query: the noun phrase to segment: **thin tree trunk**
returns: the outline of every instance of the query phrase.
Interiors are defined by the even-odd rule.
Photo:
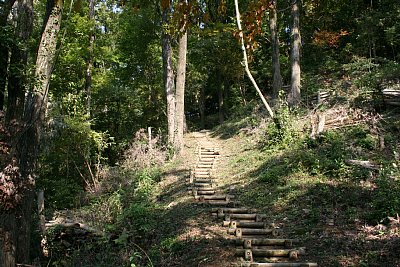
[[[167,109],[168,137],[168,142],[173,145],[174,144],[175,130],[175,95],[174,88],[175,90],[174,79],[174,75],[172,59],[171,34],[164,29],[162,35],[162,55],[163,61],[164,83],[166,93]],[[171,9],[170,5],[163,7],[162,14],[162,24],[168,26]]]
[[[28,54],[28,50],[27,48],[29,39],[31,35],[33,26],[33,0],[19,0],[17,3],[17,7],[16,24],[15,35],[21,45],[12,46],[11,52],[9,77],[7,85],[8,87],[8,96],[6,118],[6,124],[15,119],[19,120],[22,119],[27,83],[26,77],[27,73]]]
[[[272,83],[273,91],[273,101],[275,102],[279,96],[279,92],[282,88],[282,78],[280,70],[279,49],[279,34],[277,24],[277,1],[273,1],[273,5],[270,10],[270,19],[269,17],[270,30],[272,49],[272,58],[273,80],[273,85]]]
[[[298,0],[294,0],[296,1],[292,4],[292,17],[293,21],[292,34],[292,40],[291,63],[291,89],[288,98],[288,102],[289,106],[295,106],[299,104],[300,100],[301,81],[300,54],[301,43],[300,26],[300,16]]]
[[[36,66],[36,73],[37,81],[32,92],[30,92],[25,105],[24,124],[26,127],[23,131],[22,135],[18,140],[18,163],[20,172],[23,182],[21,193],[22,198],[18,205],[10,210],[5,210],[1,206],[0,213],[0,247],[0,266],[15,266],[15,263],[24,263],[29,264],[30,249],[31,219],[34,197],[34,190],[35,176],[40,140],[40,134],[46,110],[49,81],[53,68],[56,50],[57,38],[60,29],[63,0],[48,0],[46,10],[46,17],[37,55]]]
[[[218,115],[220,124],[222,124],[224,121],[224,87],[222,83],[223,82],[219,82],[218,89]]]
[[[176,136],[174,141],[175,143],[175,147],[177,154],[181,154],[180,153],[183,147],[184,120],[184,108],[185,104],[184,103],[185,89],[186,67],[187,43],[187,32],[185,28],[181,37],[180,35],[179,42],[179,56],[177,68],[176,89]]]
[[[203,129],[205,128],[205,91],[204,87],[201,87],[200,92],[199,106],[200,120],[200,128]]]
[[[95,33],[95,0],[89,0],[89,15],[88,13],[89,22],[93,24],[91,28],[89,36],[89,40],[88,57],[86,63],[85,83],[86,101],[86,106],[88,119],[90,119],[91,113],[91,103],[92,81],[92,75],[94,51]]]
[[[243,56],[244,60],[245,70],[248,76],[256,90],[260,97],[269,114],[273,119],[274,115],[274,114],[271,108],[262,93],[258,86],[249,69],[247,55],[246,49],[245,47],[243,33],[241,25],[240,13],[238,4],[238,0],[233,1],[235,2],[236,17],[241,43],[241,47],[243,52]]]
[[[7,81],[7,74],[9,54],[9,50],[7,45],[6,40],[1,40],[0,43],[0,110],[4,110],[5,98],[5,93]],[[16,0],[10,0],[8,1],[0,1],[0,31],[5,31],[7,24],[7,19],[12,7]]]

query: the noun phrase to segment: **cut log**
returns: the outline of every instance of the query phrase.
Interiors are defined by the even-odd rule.
[[[292,248],[294,244],[300,243],[299,242],[299,241],[295,239],[272,239],[264,238],[250,239],[246,238],[244,239],[236,239],[235,242],[236,245],[241,245],[245,246],[246,242],[250,241],[251,245],[254,246],[283,246],[287,248]]]
[[[249,222],[235,221],[231,221],[230,224],[230,228],[263,228],[267,228],[272,226],[273,225],[265,222]]]
[[[256,214],[238,213],[230,213],[228,214],[219,214],[218,217],[223,218],[225,218],[226,221],[239,220],[243,219],[248,220],[261,221],[267,216],[263,214]],[[229,220],[228,218],[229,216]]]
[[[98,235],[104,235],[104,233],[85,224],[77,222],[70,222],[62,223],[55,221],[50,221],[45,224],[46,230],[50,228],[56,227],[65,228],[78,228],[91,233]]]
[[[242,256],[250,250],[255,257],[289,257],[289,258],[294,260],[298,258],[298,256],[304,254],[305,251],[304,248],[300,248],[302,249],[250,249],[237,249],[235,250],[235,254],[239,256]]]
[[[270,235],[276,237],[280,235],[280,231],[277,229],[262,229],[244,228],[238,228],[234,229],[228,229],[227,233],[236,235],[236,237],[241,237],[245,235],[250,236],[266,235]]]
[[[215,208],[211,210],[214,216],[217,216],[217,213],[221,214],[226,213],[235,213],[239,214],[248,213],[252,213],[256,212],[255,209],[241,208],[223,208],[219,209]]]
[[[382,90],[383,98],[385,103],[389,105],[400,106],[400,89],[394,88],[389,88]]]
[[[380,168],[380,166],[369,161],[357,160],[352,160],[348,159],[350,160],[345,160],[345,163],[349,165],[353,165],[369,169],[374,170],[379,170]]]

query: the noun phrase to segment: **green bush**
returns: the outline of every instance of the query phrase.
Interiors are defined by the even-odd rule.
[[[374,193],[374,199],[372,205],[375,211],[371,215],[371,219],[376,221],[380,221],[390,216],[395,216],[400,213],[400,180],[391,178],[385,170],[381,175],[376,181],[377,187]]]

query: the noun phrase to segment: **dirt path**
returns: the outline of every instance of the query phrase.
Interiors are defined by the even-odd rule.
[[[250,207],[242,207],[234,194],[238,185],[233,175],[228,175],[231,167],[229,157],[239,151],[239,146],[235,146],[235,142],[228,142],[215,136],[210,131],[192,133],[186,136],[185,148],[182,155],[180,168],[176,168],[174,172],[167,175],[163,187],[178,190],[173,194],[165,195],[170,198],[171,217],[180,227],[176,229],[179,233],[177,240],[185,244],[186,253],[170,262],[166,266],[213,266],[217,267],[232,266],[294,266],[301,266],[314,267],[318,264],[299,261],[299,256],[304,253],[302,248],[297,248],[294,240],[284,237],[282,231],[268,221],[267,215],[259,213]]]

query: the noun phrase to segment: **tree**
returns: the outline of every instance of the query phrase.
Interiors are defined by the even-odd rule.
[[[11,48],[10,67],[8,78],[8,95],[7,104],[6,123],[8,123],[14,119],[20,120],[22,118],[25,98],[26,87],[28,86],[27,79],[28,49],[28,41],[32,34],[33,18],[33,0],[19,0],[16,5],[17,7],[17,11],[14,19],[15,21],[15,36],[18,41],[18,43]]]
[[[300,57],[301,40],[300,31],[300,16],[299,5],[298,0],[294,0],[292,4],[291,12],[293,21],[292,30],[292,39],[291,62],[291,87],[290,92],[288,96],[288,102],[290,106],[296,106],[300,101],[301,78]]]
[[[186,71],[187,49],[187,41],[188,37],[187,32],[187,21],[188,13],[187,4],[186,0],[181,0],[179,3],[180,16],[181,18],[179,34],[178,38],[179,40],[177,72],[176,83],[176,134],[174,139],[175,149],[178,155],[183,148],[183,139],[185,119],[185,89]]]
[[[88,54],[86,62],[85,82],[86,102],[86,106],[88,119],[90,119],[91,109],[91,96],[92,92],[93,60],[94,54],[95,32],[95,0],[89,0],[89,10],[88,15],[89,23],[92,23],[91,28],[89,34],[89,41]]]
[[[9,29],[7,21],[10,12],[16,0],[9,0],[7,1],[1,1],[0,4],[0,110],[3,110],[5,101],[5,90],[7,79],[8,58],[9,56],[9,48],[11,41],[11,37],[9,34],[8,29]]]
[[[161,1],[162,13],[162,54],[163,61],[164,83],[165,90],[166,94],[167,112],[168,136],[168,140],[169,144],[174,145],[175,129],[175,96],[174,73],[172,59],[172,51],[170,25],[169,27],[171,12],[171,6],[172,4],[170,0]]]
[[[184,29],[179,38],[179,58],[177,67],[176,90],[176,128],[175,145],[175,149],[179,155],[183,147],[183,142],[184,124],[185,116],[184,112],[185,102],[184,103],[185,95],[185,87],[186,65],[187,43],[187,31],[188,30]]]
[[[0,265],[5,267],[14,266],[18,263],[29,263],[32,206],[34,195],[35,174],[39,152],[39,147],[42,128],[45,118],[47,104],[49,81],[54,65],[56,50],[57,38],[60,28],[63,5],[63,0],[48,0],[46,8],[46,15],[42,34],[37,54],[35,76],[38,78],[33,89],[28,95],[26,102],[24,114],[24,123],[25,127],[21,132],[22,134],[16,137],[17,145],[16,162],[12,166],[18,169],[18,173],[12,181],[14,184],[15,192],[13,202],[6,206],[4,200],[0,208],[1,219],[0,224]],[[7,197],[7,191],[1,191],[1,196],[2,200]],[[3,170],[1,174],[3,178],[7,173]]]
[[[275,100],[278,98],[279,92],[282,88],[282,78],[280,70],[280,64],[279,55],[280,57],[279,48],[280,44],[279,43],[279,33],[277,23],[278,22],[277,17],[277,0],[273,0],[270,6],[269,22],[270,30],[270,36],[272,47],[272,62],[273,78],[273,82],[272,86],[273,90],[273,99]]]
[[[238,0],[235,0],[236,19],[238,27],[240,40],[243,53],[243,57],[244,61],[245,69],[248,76],[256,90],[268,112],[272,119],[274,116],[273,111],[267,102],[251,73],[249,68],[248,63],[246,48],[244,43],[244,39],[241,24],[240,13],[239,11]]]

